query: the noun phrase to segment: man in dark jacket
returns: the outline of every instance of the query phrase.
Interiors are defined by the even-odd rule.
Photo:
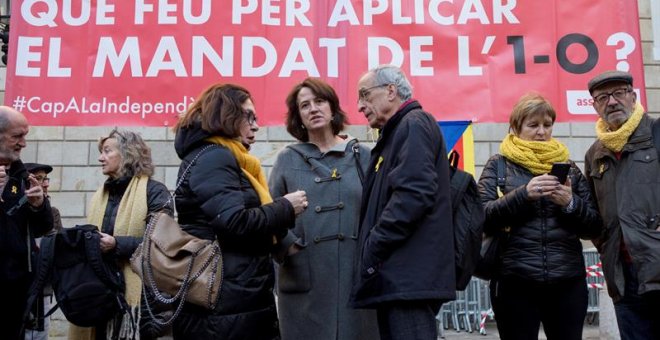
[[[50,200],[48,193],[50,183],[50,179],[48,176],[52,171],[53,169],[50,165],[37,163],[24,163],[26,170],[33,175],[42,188],[44,196]],[[37,324],[33,325],[27,325],[25,333],[25,340],[33,340],[48,339],[48,332],[50,324],[49,318],[44,318],[43,326],[43,330],[39,330],[42,326]],[[53,289],[49,283],[43,290],[43,312],[48,312],[52,306],[53,294]],[[62,224],[59,210],[53,206],[51,207],[53,218],[53,232],[56,232],[62,229]],[[39,245],[40,240],[36,240]]]
[[[360,255],[357,267],[356,282],[351,295],[351,305],[356,308],[376,308],[381,339],[435,339],[437,335],[435,317],[442,303],[455,298],[455,283],[453,229],[450,202],[449,169],[444,139],[434,118],[423,110],[420,104],[412,99],[412,88],[402,71],[395,66],[382,66],[367,72],[358,82],[359,93],[358,110],[364,114],[372,128],[380,129],[380,138],[371,153],[371,161],[363,190],[359,239]]]
[[[593,241],[599,250],[609,294],[613,298],[621,339],[660,339],[660,324],[657,319],[657,308],[660,304],[660,167],[657,150],[653,145],[651,129],[653,121],[636,101],[637,96],[633,89],[633,78],[628,72],[609,71],[600,74],[589,81],[588,88],[594,100],[593,106],[600,116],[596,126],[597,139],[586,153],[585,171],[604,222],[602,235]]]
[[[0,106],[0,190],[2,194],[0,198],[0,290],[3,294],[2,304],[7,313],[0,320],[0,328],[4,339],[21,339],[22,319],[27,301],[27,293],[33,276],[35,244],[34,238],[42,235],[52,229],[53,223],[49,202],[45,197],[41,186],[33,175],[29,175],[20,159],[20,152],[26,145],[25,138],[29,129],[27,119],[20,113],[7,106]]]

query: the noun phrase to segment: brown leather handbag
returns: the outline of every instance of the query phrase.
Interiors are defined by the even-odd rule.
[[[220,293],[222,282],[223,265],[221,248],[217,240],[207,240],[196,237],[183,231],[177,221],[166,213],[161,211],[151,214],[142,242],[132,256],[130,260],[131,268],[142,278],[143,288],[153,294],[157,301],[164,304],[173,304],[178,301],[175,311],[171,317],[166,320],[161,320],[153,315],[153,310],[147,300],[145,305],[155,322],[164,325],[171,323],[178,315],[185,301],[210,309],[214,309]],[[207,146],[196,155],[183,173],[177,184],[178,189],[191,166],[195,164],[197,157],[211,146]],[[166,205],[175,201],[171,198]]]

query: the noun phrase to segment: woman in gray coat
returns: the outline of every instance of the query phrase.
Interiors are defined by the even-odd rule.
[[[353,282],[355,257],[362,186],[361,177],[369,162],[369,150],[358,143],[356,139],[341,134],[347,117],[340,107],[338,98],[333,88],[319,79],[307,78],[291,90],[286,101],[288,108],[286,123],[288,132],[300,142],[289,146],[279,154],[270,175],[269,184],[273,197],[281,196],[292,190],[306,190],[310,206],[299,218],[280,245],[282,251],[278,255],[277,286],[279,319],[282,339],[342,340],[347,339],[378,339],[378,333],[375,312],[366,310],[355,310],[348,307],[348,300]]]

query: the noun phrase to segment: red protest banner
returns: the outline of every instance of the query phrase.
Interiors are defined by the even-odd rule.
[[[628,70],[633,74],[638,97],[645,104],[644,82],[637,2],[626,0],[589,1],[443,0],[335,0],[323,1],[301,0],[143,0],[127,1],[105,0],[13,0],[5,103],[25,113],[33,125],[173,125],[177,113],[186,109],[202,89],[215,82],[231,82],[246,86],[253,94],[261,125],[283,125],[286,93],[297,82],[308,76],[321,77],[334,85],[352,124],[366,124],[366,120],[356,111],[357,80],[368,69],[382,63],[401,65],[413,84],[415,98],[440,120],[471,120],[477,122],[506,122],[513,104],[527,91],[537,91],[549,98],[556,107],[559,121],[586,121],[596,119],[585,83],[596,74],[607,69]]]

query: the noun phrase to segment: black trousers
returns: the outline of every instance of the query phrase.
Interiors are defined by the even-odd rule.
[[[25,312],[27,301],[29,282],[26,282],[22,284],[8,284],[4,282],[0,285],[0,289],[4,294],[2,301],[2,308],[7,312],[3,318],[0,318],[0,338],[10,340],[18,339],[23,340],[23,334],[22,330],[23,326],[23,316]]]
[[[541,322],[548,340],[582,340],[582,333],[588,302],[588,294],[585,277],[581,277],[553,283],[541,283],[514,277],[507,277],[491,281],[490,290],[493,309],[500,337],[505,340],[514,339],[528,340],[537,339]]]
[[[637,293],[639,285],[636,268],[631,264],[624,263],[623,269],[625,280],[625,290],[624,297],[618,301],[614,303],[614,306],[621,340],[647,340],[660,339],[660,323],[657,310],[660,305],[660,291],[656,290],[641,295]]]

